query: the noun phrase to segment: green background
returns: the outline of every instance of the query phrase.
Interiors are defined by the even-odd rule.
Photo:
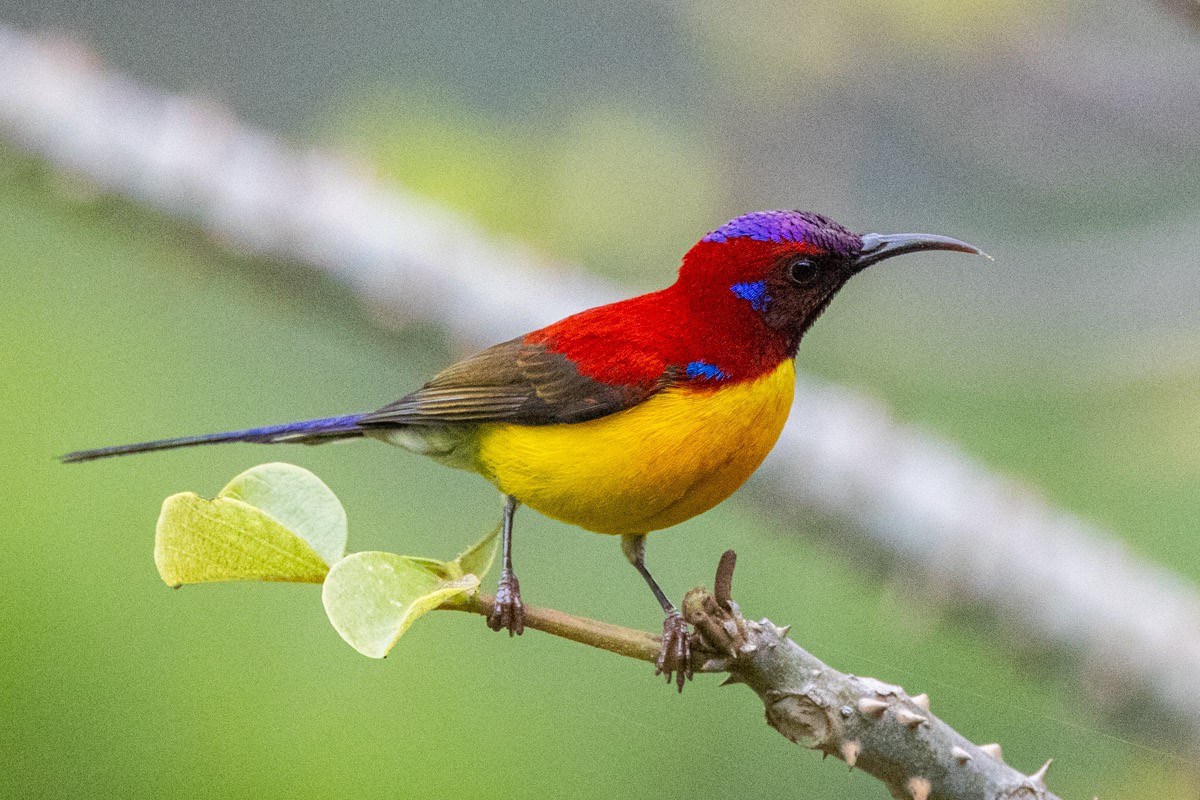
[[[158,50],[134,3],[113,4],[108,16],[66,3],[4,12],[31,25],[74,23],[120,66],[162,86],[216,88],[245,116],[357,153],[379,172],[468,212],[487,226],[645,289],[669,282],[682,252],[704,231],[749,207],[815,206],[858,228],[934,230],[980,243],[997,263],[924,255],[855,280],[803,344],[800,367],[883,398],[902,420],[917,422],[1124,539],[1131,549],[1200,582],[1200,368],[1191,253],[1177,244],[1195,224],[1195,142],[1169,139],[1132,168],[1146,143],[1115,122],[1090,120],[1062,155],[1000,138],[990,162],[971,138],[990,125],[934,113],[974,94],[939,98],[933,88],[987,87],[985,65],[1020,42],[1159,41],[1165,60],[1195,48],[1174,23],[1122,6],[1101,22],[1069,3],[1021,27],[1026,6],[906,3],[917,23],[899,23],[869,57],[853,47],[860,27],[886,11],[866,2],[832,18],[814,12],[803,48],[750,21],[723,31],[704,14],[668,24],[645,6],[488,16],[427,10],[421,26],[364,40],[358,62],[342,67],[358,26],[299,14],[303,36],[261,2],[262,25],[219,7],[192,47],[169,52],[189,20],[170,18]],[[367,660],[345,645],[325,620],[317,586],[225,585],[168,590],[157,577],[150,552],[161,499],[187,489],[210,497],[243,468],[281,458],[314,470],[342,498],[350,516],[350,547],[450,558],[495,524],[500,502],[480,479],[369,441],[317,448],[221,447],[63,467],[56,456],[80,448],[367,410],[403,395],[457,355],[434,329],[383,330],[343,289],[293,266],[233,255],[198,232],[8,151],[0,152],[0,407],[5,411],[0,478],[3,610],[0,614],[0,797],[668,797],[715,796],[870,798],[885,794],[875,781],[789,744],[764,726],[755,697],[702,676],[679,697],[645,666],[533,633],[512,641],[464,614],[422,618],[386,661]],[[1053,755],[1050,786],[1063,797],[1195,798],[1196,750],[1151,706],[1112,690],[1073,655],[1029,640],[1012,621],[941,599],[875,554],[858,555],[852,534],[801,509],[767,509],[752,486],[718,509],[650,539],[649,564],[673,597],[707,581],[724,548],[740,552],[735,591],[747,613],[793,624],[796,639],[835,666],[930,694],[934,710],[975,742],[1002,742],[1008,762],[1029,772]],[[655,630],[659,611],[614,541],[522,513],[515,554],[528,601]],[[848,101],[899,65],[906,98],[877,117]],[[976,33],[964,43],[922,33],[930,17]],[[1137,76],[1149,82],[1195,63],[1149,60]],[[851,140],[825,119],[837,107],[850,115]],[[330,44],[324,59],[303,60],[316,42]],[[1011,109],[998,107],[990,123],[1004,129]],[[231,52],[227,73],[204,69]],[[380,55],[393,41],[404,57]]]
[[[794,748],[762,725],[751,694],[702,676],[681,698],[650,676],[650,668],[532,633],[514,642],[486,631],[481,620],[450,613],[423,619],[385,662],[368,661],[342,643],[325,619],[316,586],[228,585],[169,590],[158,580],[151,557],[152,529],[162,497],[183,489],[213,495],[232,474],[278,456],[315,470],[340,494],[350,513],[351,547],[450,557],[488,529],[499,503],[483,482],[373,443],[265,451],[242,446],[66,467],[54,456],[77,446],[309,416],[376,405],[425,377],[449,356],[433,334],[381,335],[329,284],[298,292],[269,269],[227,258],[187,232],[121,203],[77,203],[9,157],[0,218],[9,285],[0,308],[8,369],[3,401],[10,414],[3,492],[6,508],[5,706],[3,789],[13,796],[427,796],[492,794],[650,797],[735,793],[750,771],[764,796],[807,791],[826,797],[873,796],[869,781]],[[932,695],[935,709],[976,741],[1001,740],[1011,763],[1032,769],[1048,754],[1056,755],[1055,786],[1114,786],[1172,766],[1171,758],[1109,735],[1109,725],[1053,663],[994,636],[993,622],[936,610],[887,580],[737,500],[651,541],[650,557],[660,579],[676,594],[708,577],[724,547],[742,552],[737,594],[748,611],[794,624],[798,639],[841,669],[880,677]],[[528,600],[653,630],[657,609],[611,539],[593,536],[523,513],[516,551]]]

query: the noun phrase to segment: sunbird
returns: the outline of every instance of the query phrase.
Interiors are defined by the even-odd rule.
[[[916,251],[943,250],[983,255],[977,247],[949,237],[927,234],[855,234],[822,214],[792,210],[745,213],[707,234],[684,255],[676,283],[664,289],[584,311],[450,365],[419,389],[376,411],[271,426],[79,451],[62,457],[68,464],[133,453],[229,442],[318,444],[361,437],[382,440],[456,468],[478,472],[503,494],[502,569],[488,627],[520,635],[524,626],[524,607],[512,557],[512,521],[519,504],[591,532],[620,536],[623,553],[646,581],[666,616],[656,670],[679,688],[693,676],[687,623],[645,566],[646,534],[686,521],[722,502],[749,478],[777,441],[792,406],[797,348],[805,333],[851,276],[884,259]]]

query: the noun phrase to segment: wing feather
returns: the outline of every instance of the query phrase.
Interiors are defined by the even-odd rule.
[[[538,343],[531,343],[519,338],[495,346],[446,368],[420,389],[362,418],[358,423],[360,427],[386,427],[456,423],[508,422],[529,425],[542,425],[583,421],[607,415],[636,405],[672,382],[674,371],[667,368],[657,381],[639,384],[613,384],[599,381],[581,374],[573,360]]]

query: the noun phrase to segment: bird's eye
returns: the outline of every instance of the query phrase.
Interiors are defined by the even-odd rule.
[[[791,282],[798,286],[804,286],[813,282],[819,274],[819,268],[817,263],[811,259],[807,258],[800,258],[790,263],[788,269],[788,276]]]

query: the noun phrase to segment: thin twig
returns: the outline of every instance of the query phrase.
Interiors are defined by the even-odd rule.
[[[536,630],[620,655],[647,662],[654,663],[660,651],[660,638],[649,633],[538,606],[524,605],[524,627]],[[479,593],[465,600],[457,600],[442,606],[442,610],[465,611],[490,617],[494,603],[494,595]]]

